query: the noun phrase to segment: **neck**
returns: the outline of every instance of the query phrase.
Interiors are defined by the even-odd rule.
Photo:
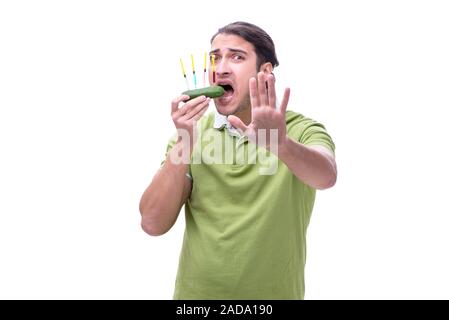
[[[235,113],[234,116],[237,116],[247,127],[251,122],[251,107],[247,107],[242,110]]]

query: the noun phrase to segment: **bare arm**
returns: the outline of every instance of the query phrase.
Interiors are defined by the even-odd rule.
[[[334,154],[324,146],[316,145],[307,146],[287,138],[286,142],[279,146],[278,155],[279,159],[284,162],[297,178],[316,189],[326,189],[331,187],[335,184],[337,176],[337,169]]]
[[[182,150],[182,145],[178,142],[170,152],[164,164],[154,177],[151,183],[145,191],[141,199],[139,207],[142,218],[141,224],[144,231],[153,236],[161,235],[169,231],[176,221],[182,207],[190,196],[192,185],[192,181],[185,175],[188,171],[188,165],[183,163],[177,164],[173,163],[170,158],[170,154]]]
[[[142,218],[141,223],[143,230],[150,235],[157,236],[166,233],[175,223],[182,207],[191,194],[192,184],[191,180],[186,175],[189,168],[188,162],[195,142],[193,133],[196,129],[196,123],[207,110],[210,100],[204,96],[197,97],[184,104],[181,108],[178,107],[181,102],[187,100],[190,96],[182,95],[172,101],[172,108],[171,115],[178,132],[178,140],[169,153],[164,164],[154,177],[151,183],[145,191],[142,196],[139,207]]]

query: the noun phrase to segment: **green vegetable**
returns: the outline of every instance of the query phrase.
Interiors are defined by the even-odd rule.
[[[202,95],[205,95],[206,97],[215,98],[222,96],[225,92],[224,88],[221,86],[212,86],[203,88],[198,89],[190,90],[181,93],[187,95],[191,98],[188,100],[190,100]]]

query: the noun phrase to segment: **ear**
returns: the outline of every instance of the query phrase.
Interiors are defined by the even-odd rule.
[[[264,72],[265,84],[267,91],[268,89],[268,85],[267,76],[271,74],[272,74],[273,68],[271,62],[266,62],[260,66],[259,72]]]
[[[273,66],[272,66],[271,62],[268,62],[264,63],[260,66],[259,71],[260,72],[264,72],[266,76],[267,75],[271,74],[273,70]]]

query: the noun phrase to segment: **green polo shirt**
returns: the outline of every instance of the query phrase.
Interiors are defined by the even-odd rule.
[[[209,113],[198,122],[199,136],[191,157],[190,174],[193,184],[191,195],[185,205],[186,225],[176,281],[174,299],[304,299],[304,270],[306,259],[306,233],[315,200],[315,189],[303,183],[275,156],[247,141],[246,137],[241,137],[227,124],[217,121],[218,113]],[[292,139],[306,145],[322,145],[334,151],[334,143],[322,124],[289,110],[286,114],[287,135]],[[171,139],[167,148],[167,153],[175,142]]]

